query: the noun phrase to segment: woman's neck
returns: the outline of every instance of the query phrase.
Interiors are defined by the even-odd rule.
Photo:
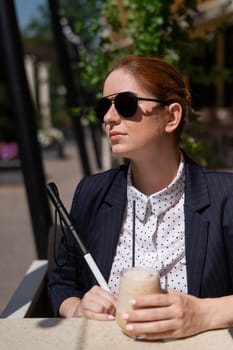
[[[177,173],[180,161],[180,152],[178,149],[170,154],[165,155],[163,154],[150,157],[150,159],[145,159],[138,161],[132,160],[130,161],[131,169],[132,182],[134,186],[141,192],[147,195],[150,195],[157,192],[161,190],[170,184],[175,177]]]

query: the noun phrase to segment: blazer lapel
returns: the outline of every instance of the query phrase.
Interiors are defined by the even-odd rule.
[[[208,232],[209,222],[204,220],[202,214],[209,205],[209,198],[204,174],[202,168],[188,160],[186,161],[186,177],[185,200],[185,204],[184,208],[185,214],[185,234],[186,256],[187,269],[188,293],[193,295],[200,296],[201,294],[201,284],[205,260],[208,237]]]
[[[102,265],[102,270],[105,277],[108,280],[118,241],[125,209],[127,194],[127,167],[123,166],[121,170],[114,179],[105,197],[100,209],[99,214],[99,229],[101,233],[98,238],[101,239],[100,246],[98,243],[98,247],[102,247],[95,253],[98,254],[98,260],[101,267]]]

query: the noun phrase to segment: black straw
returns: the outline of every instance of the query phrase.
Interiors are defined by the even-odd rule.
[[[136,229],[135,225],[136,211],[135,207],[136,203],[134,199],[133,204],[133,221],[132,225],[133,223],[132,238],[132,267],[135,267],[135,243]]]

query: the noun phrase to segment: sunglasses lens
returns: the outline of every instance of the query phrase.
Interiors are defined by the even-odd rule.
[[[137,110],[138,105],[138,101],[137,96],[130,92],[123,92],[118,94],[117,94],[114,100],[114,104],[116,109],[120,116],[124,117],[125,118],[129,118],[133,117]],[[104,97],[99,100],[95,108],[95,112],[97,117],[100,121],[103,121],[104,117],[108,111],[112,104],[112,101],[108,98]]]
[[[124,93],[119,93],[116,97],[114,101],[115,107],[118,112],[121,116],[125,118],[129,118],[133,116],[136,113],[138,105],[138,101],[136,95],[132,94],[134,93],[126,92],[122,92]]]
[[[95,109],[96,116],[99,120],[103,121],[103,119],[105,115],[108,111],[112,104],[112,101],[105,97],[103,98],[102,98],[98,101],[96,106]]]

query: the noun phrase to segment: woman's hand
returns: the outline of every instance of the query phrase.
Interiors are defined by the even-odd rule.
[[[70,317],[83,317],[95,320],[102,320],[102,321],[115,319],[116,296],[96,285],[89,290],[83,297],[82,299],[76,298],[69,298],[62,303],[60,308],[60,312],[61,316]]]
[[[196,334],[208,329],[208,324],[206,316],[208,313],[208,308],[204,305],[206,299],[202,299],[189,295],[171,291],[167,291],[167,293],[143,296],[139,296],[132,300],[133,310],[126,314],[122,317],[127,320],[127,330],[142,338],[150,340],[170,338],[180,338]]]

